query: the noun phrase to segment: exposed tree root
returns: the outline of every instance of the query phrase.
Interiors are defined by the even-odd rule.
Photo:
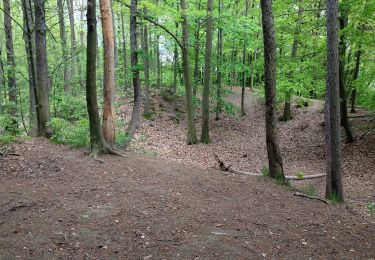
[[[324,204],[328,204],[330,203],[326,200],[315,196],[309,196],[299,192],[295,192],[293,195],[307,198],[316,200],[326,203]]]
[[[231,168],[232,165],[227,166],[224,162],[224,161],[220,159],[218,155],[214,153],[214,156],[219,164],[220,169],[225,172],[229,172],[251,176],[262,176],[262,174],[256,173],[247,172],[238,170]],[[293,180],[296,181],[310,179],[321,178],[326,176],[326,174],[314,174],[316,175],[311,175],[305,176],[302,178],[298,176],[285,176],[285,179],[289,180]]]

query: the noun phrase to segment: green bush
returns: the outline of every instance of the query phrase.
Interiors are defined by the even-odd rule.
[[[3,134],[5,135],[0,135],[0,144],[5,145],[13,143],[17,140],[17,137],[13,135],[7,134]]]
[[[222,107],[225,113],[232,115],[236,115],[236,114],[238,111],[238,107],[234,104],[224,99],[222,101]]]
[[[53,118],[51,121],[51,126],[53,130],[53,136],[51,137],[51,141],[61,144],[66,144],[74,147],[78,147],[87,146],[89,143],[89,121],[86,119],[82,119],[77,121],[71,122],[61,118]]]

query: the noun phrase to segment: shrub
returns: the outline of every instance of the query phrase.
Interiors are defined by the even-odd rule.
[[[77,121],[71,122],[61,118],[53,118],[50,123],[53,130],[53,136],[51,137],[51,141],[61,144],[66,144],[74,147],[78,147],[87,146],[89,143],[89,121],[86,119],[82,119]]]

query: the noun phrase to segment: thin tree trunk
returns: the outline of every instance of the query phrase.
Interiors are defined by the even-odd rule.
[[[128,135],[126,140],[124,144],[124,148],[126,149],[130,143],[132,139],[139,122],[141,111],[141,94],[140,79],[140,75],[138,61],[138,55],[137,48],[138,50],[137,37],[137,10],[138,0],[131,0],[130,29],[130,38],[131,60],[131,65],[133,74],[132,75],[134,94],[134,102],[132,115],[130,123],[127,130]]]
[[[340,34],[339,53],[339,83],[340,105],[340,112],[341,124],[344,128],[346,135],[348,144],[354,142],[354,140],[348,118],[347,104],[346,91],[345,69],[346,49],[346,41],[344,33]],[[343,10],[340,13],[339,24],[340,22],[340,30],[344,30],[347,27],[348,21],[347,11]]]
[[[65,92],[70,92],[70,82],[67,59],[68,61],[67,46],[66,37],[64,13],[64,9],[63,0],[57,0],[57,5],[59,21],[60,36],[63,64],[63,72],[64,88]]]
[[[213,4],[213,0],[207,0],[207,11],[206,34],[205,54],[204,77],[204,85],[202,99],[202,128],[201,139],[202,143],[206,143],[206,144],[210,142],[209,133],[209,99],[211,80],[211,66],[212,46],[213,16],[212,18]]]
[[[356,84],[355,83],[355,81],[358,79],[360,67],[361,53],[361,44],[359,48],[356,52],[356,61],[355,68],[353,74],[353,79],[352,83]],[[352,90],[350,99],[351,103],[351,113],[356,113],[355,104],[356,106],[356,94],[357,90],[355,84]]]
[[[293,42],[291,57],[292,62],[294,62],[297,57],[297,53],[298,49],[299,41],[300,34],[303,21],[303,15],[304,11],[303,4],[303,0],[299,0],[298,11],[298,18],[294,33],[294,37]],[[284,110],[282,118],[283,121],[288,121],[292,119],[293,117],[291,109],[291,102],[292,90],[288,89],[286,92],[285,97]]]
[[[123,64],[124,87],[125,93],[126,95],[127,88],[129,83],[128,80],[128,66],[127,57],[126,42],[125,27],[124,20],[124,16],[122,11],[121,13],[121,26],[122,38],[123,60]]]
[[[35,41],[34,36],[30,29],[32,24],[33,24],[33,20],[31,8],[29,0],[22,0],[22,7],[24,19],[24,33],[25,49],[27,57],[28,68],[29,86],[29,119],[30,129],[29,134],[32,136],[37,136],[37,126],[38,122],[37,119],[35,91],[36,86],[35,66],[34,46],[33,43]]]
[[[271,178],[274,178],[285,182],[282,158],[278,142],[276,119],[276,48],[274,28],[274,23],[272,11],[272,0],[261,0],[263,33],[264,45],[264,56],[265,88],[266,118],[266,137],[267,151],[269,163],[269,174]]]
[[[8,87],[8,98],[11,103],[9,107],[9,113],[12,118],[11,126],[10,126],[10,131],[14,133],[18,132],[17,111],[17,90],[15,74],[15,63],[14,58],[13,39],[12,28],[11,11],[10,4],[9,0],[3,0],[3,4],[4,10],[6,14],[4,14],[4,26],[6,45],[6,53],[7,61],[8,69],[7,67]]]
[[[327,151],[326,155],[327,161],[326,196],[326,198],[336,200],[342,202],[344,201],[343,190],[341,176],[341,151],[340,142],[341,138],[340,127],[340,115],[339,92],[339,61],[338,38],[338,26],[337,22],[338,18],[338,9],[336,0],[326,0],[327,12],[327,82],[326,105],[326,113],[325,117],[326,123],[326,141]]]
[[[115,142],[115,110],[114,106],[115,90],[115,72],[114,49],[114,39],[112,17],[111,5],[109,0],[100,0],[100,8],[102,25],[104,56],[104,69],[103,92],[103,121],[102,128],[103,136],[107,144],[113,146]]]
[[[184,78],[185,88],[187,103],[187,144],[189,145],[197,143],[196,131],[194,118],[195,110],[193,100],[193,95],[192,88],[190,71],[189,52],[189,44],[188,46],[189,41],[188,37],[189,31],[187,18],[186,11],[187,11],[186,4],[186,0],[180,0],[181,13],[182,23],[182,28],[183,46],[182,50],[183,66],[183,72]]]
[[[179,64],[178,47],[177,43],[175,43],[174,48],[174,55],[173,60],[174,64],[173,79],[173,93],[176,100],[177,84],[178,70]],[[178,23],[176,23],[176,37],[178,33]]]
[[[150,114],[149,97],[150,96],[149,89],[150,82],[149,77],[149,56],[148,49],[149,49],[148,42],[148,28],[146,23],[143,27],[143,36],[141,37],[142,41],[143,59],[144,70],[145,86],[145,90],[144,109],[143,114],[146,116]],[[147,7],[143,9],[144,16],[147,16]]]
[[[250,90],[253,90],[254,86],[254,75],[255,65],[257,58],[257,49],[255,49],[254,52],[252,61],[251,72],[250,86]]]
[[[70,31],[71,51],[71,57],[72,55],[71,64],[71,75],[72,79],[76,79],[75,68],[76,67],[77,67],[77,71],[79,82],[83,82],[81,81],[82,75],[82,69],[80,65],[81,64],[80,60],[80,56],[78,52],[77,45],[75,29],[74,7],[73,2],[74,0],[67,0],[68,2],[69,19],[70,25]]]
[[[89,118],[90,130],[90,135],[91,153],[95,156],[103,153],[107,153],[107,146],[104,139],[102,132],[99,113],[97,100],[96,75],[97,36],[96,21],[96,0],[87,0],[87,38],[86,81],[86,99]]]
[[[194,79],[193,90],[194,97],[196,97],[198,85],[200,78],[199,67],[199,63],[200,43],[200,29],[201,23],[199,18],[197,18],[196,21],[196,29],[194,34],[195,39],[194,52],[194,71],[193,75]],[[198,0],[198,6],[197,8],[199,12],[201,8],[201,0]]]
[[[241,112],[241,116],[242,116],[246,115],[244,105],[245,92],[246,84],[246,48],[246,44],[244,44],[243,49],[243,71],[242,76],[243,82],[242,80],[241,98],[241,106],[240,110]],[[245,17],[249,16],[248,15],[249,9],[249,0],[246,0],[245,5]]]
[[[3,89],[5,89],[4,83],[5,85],[4,77],[4,73],[2,63],[2,47],[0,42],[0,117],[3,113]]]
[[[217,74],[217,81],[216,102],[216,115],[215,120],[219,120],[220,118],[220,114],[222,111],[222,71],[223,47],[223,29],[222,27],[220,18],[222,6],[222,0],[219,0],[218,5],[219,20],[218,23],[218,38],[217,51],[218,55]]]
[[[161,77],[161,67],[160,50],[160,35],[157,35],[156,38],[156,42],[155,44],[156,48],[155,53],[156,51],[156,60],[157,78],[157,88],[160,89],[162,88]]]

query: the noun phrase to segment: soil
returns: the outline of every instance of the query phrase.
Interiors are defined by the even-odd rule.
[[[265,163],[265,149],[261,141],[264,135],[259,131],[263,126],[261,105],[257,103],[244,118],[238,119],[234,116],[225,116],[219,121],[212,121],[210,149],[204,150],[205,145],[185,146],[183,134],[176,145],[169,147],[165,137],[165,130],[173,141],[184,126],[183,122],[172,124],[166,110],[154,121],[143,121],[132,149],[141,147],[142,142],[155,142],[155,156],[171,158],[165,159],[128,152],[123,156],[100,156],[103,163],[87,155],[87,149],[76,149],[54,144],[42,139],[34,139],[13,145],[6,156],[0,157],[0,259],[281,259],[375,259],[375,222],[350,203],[343,205],[326,204],[320,201],[295,196],[292,188],[278,185],[268,178],[233,174],[211,169],[214,164],[213,151],[235,168],[257,172]],[[295,119],[288,123],[281,123],[279,127],[285,131],[280,138],[287,172],[302,169],[308,174],[324,171],[324,153],[320,122],[322,117],[313,107],[294,110]],[[359,138],[356,144],[343,146],[346,200],[356,200],[362,203],[369,199],[374,199],[374,177],[371,170],[366,168],[374,165],[373,133],[369,133]],[[157,138],[146,136],[146,125],[151,125],[162,144],[156,142]],[[234,138],[236,146],[225,148],[228,138]],[[165,119],[174,127],[167,130],[158,126],[167,126]],[[367,188],[360,192],[358,187]],[[301,117],[309,119],[304,123]],[[233,100],[238,97],[234,92]]]

